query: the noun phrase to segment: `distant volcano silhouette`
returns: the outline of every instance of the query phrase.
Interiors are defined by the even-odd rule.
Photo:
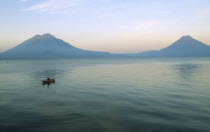
[[[48,33],[46,34],[40,35],[36,35],[33,37],[25,41],[17,46],[2,53],[1,52],[1,57],[4,58],[59,58],[78,57],[98,57],[109,56],[110,54],[106,52],[99,52],[84,50],[77,48],[67,43],[60,39],[59,39]]]
[[[184,36],[182,37],[171,45],[159,51],[154,51],[156,50],[151,51],[143,52],[136,54],[111,54],[107,52],[101,52],[91,51],[80,49],[69,44],[60,39],[59,39],[48,33],[46,34],[40,35],[36,35],[33,37],[27,40],[15,47],[4,52],[0,53],[0,58],[61,58],[82,57],[206,57],[210,56],[210,46],[207,45],[189,36]]]
[[[139,52],[138,56],[153,57],[201,57],[210,56],[210,46],[207,45],[195,39],[190,36],[187,35],[182,37],[177,41],[175,42],[171,45],[159,51],[151,51],[140,53]]]

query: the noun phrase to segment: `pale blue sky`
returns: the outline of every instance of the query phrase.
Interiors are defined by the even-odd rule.
[[[50,33],[77,47],[90,50],[105,51],[116,53],[132,53],[150,50],[155,50],[163,48],[172,43],[184,35],[189,35],[207,44],[210,44],[210,39],[209,35],[210,29],[210,0],[0,0],[0,51],[3,51],[14,46],[35,35],[36,34]]]

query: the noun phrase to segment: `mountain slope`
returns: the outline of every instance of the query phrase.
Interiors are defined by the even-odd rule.
[[[151,51],[143,52],[136,54],[111,54],[106,52],[102,52],[90,51],[77,48],[67,43],[62,40],[55,37],[50,34],[46,34],[42,35],[36,35],[30,39],[25,41],[19,45],[11,49],[4,52],[0,53],[0,58],[60,58],[81,57],[206,57],[210,56],[210,46],[207,45],[189,36],[184,36],[182,37],[171,45],[159,51],[154,51],[156,50]]]
[[[146,52],[147,54],[145,55],[144,51],[143,53],[139,53],[138,56],[147,57],[203,57],[210,56],[210,46],[207,45],[189,36],[184,36],[179,39],[179,40],[175,42],[171,45],[159,51],[153,51],[152,53],[148,52]]]
[[[36,35],[30,39],[25,41],[19,45],[15,47],[0,54],[1,57],[4,58],[59,58],[78,57],[101,57],[108,56],[111,54],[104,52],[99,52],[84,50],[77,48],[67,43],[60,39],[56,38],[50,34],[46,34],[42,35]]]

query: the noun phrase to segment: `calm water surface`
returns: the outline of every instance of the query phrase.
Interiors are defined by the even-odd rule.
[[[64,59],[34,60],[0,60],[0,132],[210,132],[210,58],[200,58],[146,59],[134,59],[119,58],[117,59]],[[56,79],[56,83],[49,86],[42,85],[40,80],[44,79],[49,76]]]

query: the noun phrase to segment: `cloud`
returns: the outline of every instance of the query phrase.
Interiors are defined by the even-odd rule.
[[[33,10],[44,12],[54,12],[67,9],[71,8],[80,4],[86,0],[45,0],[45,1],[31,6],[23,10],[30,11],[35,11]],[[27,0],[21,0],[21,1],[25,2],[23,1],[29,1]]]

